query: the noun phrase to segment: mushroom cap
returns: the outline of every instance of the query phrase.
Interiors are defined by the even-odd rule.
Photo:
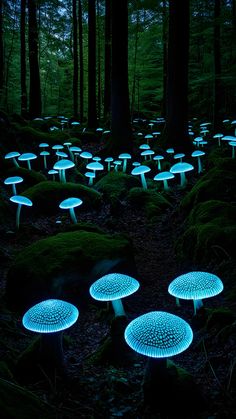
[[[104,168],[104,166],[100,163],[96,161],[94,161],[86,165],[86,168],[90,170],[103,170]]]
[[[200,137],[193,138],[195,139],[193,141],[198,143],[199,142],[203,141],[203,137],[200,136]]]
[[[18,158],[18,160],[23,161],[36,159],[37,157],[37,155],[33,153],[25,153],[21,154]]]
[[[222,138],[224,135],[220,133],[218,133],[214,135],[213,138]]]
[[[174,155],[174,159],[182,158],[186,156],[185,155],[184,153],[178,153]]]
[[[119,155],[118,158],[121,159],[127,159],[125,160],[130,159],[132,158],[130,154],[128,153],[123,153]]]
[[[145,165],[141,165],[136,167],[132,170],[131,174],[134,175],[138,175],[146,173],[152,170],[151,169],[151,168]]]
[[[183,163],[179,163],[175,164],[170,168],[170,172],[174,174],[179,173],[187,172],[193,170],[194,168],[191,164],[184,162]]]
[[[20,153],[18,152],[13,152],[15,151],[11,152],[10,152],[6,154],[4,158],[7,159],[8,159],[20,156]]]
[[[191,299],[196,300],[211,297],[216,295],[220,293],[223,289],[223,284],[219,277],[211,273],[198,271],[194,271],[186,274],[181,275],[174,279],[170,284],[168,288],[168,292],[175,297],[184,299],[189,300]]]
[[[236,141],[236,137],[234,136],[224,136],[220,139],[222,140],[227,141]]]
[[[62,170],[71,168],[75,166],[75,163],[68,159],[62,159],[58,161],[54,164],[53,168],[57,170]]]
[[[166,151],[167,153],[172,154],[174,153],[174,149],[172,148],[168,148]]]
[[[160,160],[164,159],[164,156],[160,155],[155,155],[153,158],[153,160]]]
[[[47,151],[43,151],[41,152],[40,153],[41,156],[47,156],[51,154]]]
[[[67,209],[74,208],[81,205],[83,202],[82,200],[76,197],[71,197],[62,201],[59,205],[60,208],[63,209]]]
[[[56,155],[60,157],[67,158],[68,156],[68,154],[63,151],[56,151]]]
[[[18,204],[22,205],[31,206],[33,205],[32,201],[26,197],[21,195],[14,195],[10,197],[10,201],[11,201]]]
[[[110,301],[119,299],[130,295],[137,291],[140,285],[138,281],[132,277],[123,274],[117,273],[112,273],[104,276],[99,279],[92,284],[89,290],[90,294],[95,300],[104,301]]]
[[[53,169],[52,169],[48,171],[48,174],[56,174],[59,172],[57,170]]]
[[[54,150],[60,150],[64,148],[64,146],[60,144],[55,144],[57,145],[53,145],[52,148]]]
[[[70,124],[72,125],[80,125],[80,122],[76,121],[75,121]]]
[[[161,172],[157,174],[154,178],[154,180],[160,181],[165,180],[173,179],[175,177],[174,174],[171,173],[167,171],[163,171],[165,172]]]
[[[49,147],[49,144],[47,143],[40,143],[39,146],[40,147],[38,148]]]
[[[4,180],[4,184],[8,185],[13,184],[17,184],[23,182],[23,178],[19,176],[12,176],[14,177],[9,177]]]
[[[150,147],[148,144],[143,144],[139,146],[139,149],[143,150],[147,150],[151,148]]]
[[[76,146],[73,146],[69,147],[69,150],[73,152],[81,152],[82,150],[80,147]]]
[[[61,300],[55,299],[49,299],[41,302],[35,305],[28,310],[24,315],[22,321],[24,327],[29,330],[36,332],[43,333],[47,333],[58,332],[68,328],[74,324],[79,316],[79,312],[77,308],[72,304]]]
[[[199,157],[205,155],[205,152],[204,152],[200,150],[196,150],[192,152],[191,156],[194,157]]]
[[[145,150],[141,152],[141,156],[147,156],[155,154],[156,153],[152,150],[150,149],[146,149],[148,150]]]
[[[112,162],[114,160],[113,157],[107,157],[107,159],[106,157],[104,161],[107,162]]]
[[[89,152],[85,152],[87,151],[83,152],[80,154],[80,157],[84,158],[89,159],[93,157],[91,153]]]
[[[87,172],[85,173],[85,177],[91,178],[95,178],[95,172],[94,171],[92,172]]]
[[[153,135],[151,134],[147,134],[147,136],[146,134],[144,138],[149,139],[153,138]]]
[[[124,336],[127,343],[134,351],[146,356],[156,358],[164,358],[179,354],[189,347],[193,339],[193,333],[191,328],[187,322],[181,318],[175,315],[162,311],[153,311],[140,316],[129,323],[125,330]]]

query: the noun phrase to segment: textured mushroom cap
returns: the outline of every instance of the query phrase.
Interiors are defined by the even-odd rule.
[[[35,332],[44,333],[49,333],[61,331],[68,328],[74,324],[79,316],[79,312],[77,308],[72,304],[61,300],[53,299],[49,299],[39,303],[35,305],[27,311],[24,315],[22,320],[23,326],[27,329]]]
[[[23,161],[36,159],[37,157],[38,156],[33,153],[25,153],[21,154],[18,158],[18,160]]]
[[[60,160],[54,164],[53,168],[57,170],[61,170],[71,168],[75,166],[75,163],[70,160],[66,159],[62,159]]]
[[[20,153],[18,152],[10,152],[6,154],[4,158],[7,159],[8,159],[20,156]]]
[[[90,170],[103,170],[104,168],[104,166],[100,163],[97,161],[93,161],[95,162],[92,162],[86,165],[86,168]]]
[[[14,195],[10,197],[10,201],[11,201],[15,203],[28,206],[32,206],[33,204],[31,200],[24,196],[18,195]]]
[[[200,150],[194,150],[196,151],[192,152],[191,156],[193,157],[197,157],[205,155],[205,152],[204,152]]]
[[[131,174],[134,175],[138,175],[149,172],[151,169],[151,168],[145,165],[141,165],[136,167],[132,170]]]
[[[76,207],[81,205],[84,202],[80,199],[75,197],[71,197],[62,201],[59,205],[60,208],[63,209],[68,209]]]
[[[12,176],[14,177],[9,177],[4,180],[4,184],[8,185],[13,184],[17,184],[23,182],[23,178],[19,176]]]
[[[174,174],[179,173],[187,172],[193,170],[194,168],[191,164],[184,162],[182,163],[178,163],[174,165],[170,168],[170,172]]]
[[[147,356],[155,358],[163,358],[179,354],[189,347],[193,339],[193,333],[191,328],[187,322],[178,316],[166,312],[158,311],[154,311],[145,314],[135,319],[126,327],[124,336],[127,343],[134,351]]]
[[[206,272],[197,271],[193,271],[179,276],[171,282],[168,288],[168,292],[175,297],[189,300],[190,299],[196,300],[211,297],[216,295],[220,293],[223,289],[223,284],[219,277],[213,274]]]
[[[163,180],[173,179],[175,177],[174,174],[171,173],[167,171],[163,172],[161,172],[157,174],[154,178],[154,180],[160,181]]]
[[[91,296],[95,299],[101,301],[107,301],[116,300],[130,295],[137,291],[140,285],[138,281],[130,276],[118,273],[112,273],[104,276],[99,279],[92,284],[89,290]]]

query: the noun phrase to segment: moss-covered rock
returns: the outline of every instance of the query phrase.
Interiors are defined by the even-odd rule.
[[[133,206],[139,208],[143,208],[146,214],[147,218],[151,219],[153,217],[158,216],[166,209],[171,205],[167,199],[163,194],[151,189],[144,190],[143,188],[132,188],[129,192],[127,198],[129,203]]]
[[[198,204],[193,208],[189,215],[188,220],[188,225],[191,225],[201,223],[201,224],[206,223],[213,221],[215,224],[219,224],[221,226],[226,225],[235,224],[236,220],[236,204],[222,201],[218,200],[210,200]]]
[[[59,206],[60,202],[65,199],[71,197],[77,197],[82,199],[83,203],[80,210],[87,209],[94,209],[98,208],[101,203],[101,194],[93,189],[86,186],[80,184],[70,183],[63,183],[52,181],[46,181],[38,184],[24,191],[24,196],[28,197],[33,203],[32,209],[35,213],[46,214],[54,214],[60,211]],[[65,212],[64,210],[63,216]]]
[[[47,419],[55,417],[55,413],[52,408],[41,400],[35,395],[31,392],[22,387],[7,380],[0,378],[0,403],[1,417],[9,419],[27,419],[34,418],[40,419],[44,418]]]
[[[236,200],[236,172],[214,168],[200,178],[190,191],[183,199],[180,205],[180,212],[186,212],[191,210],[198,203],[210,200],[219,200],[227,202]]]
[[[115,270],[130,272],[130,274],[135,275],[135,267],[132,247],[130,242],[126,237],[119,235],[109,235],[78,230],[80,231],[61,233],[46,239],[40,240],[29,246],[19,253],[9,270],[7,276],[6,295],[9,305],[18,310],[24,309],[43,299],[52,297],[73,300],[79,305],[83,304],[89,297],[88,288],[94,280],[105,274]]]
[[[95,184],[95,189],[103,193],[105,198],[109,200],[114,198],[121,199],[125,197],[130,189],[136,186],[139,186],[139,180],[133,176],[127,174],[122,172],[114,172],[114,171],[107,174]]]
[[[17,143],[20,148],[24,147],[32,151],[36,147],[42,142],[46,142],[50,145],[59,144],[63,144],[63,142],[68,141],[70,137],[68,133],[60,130],[56,131],[48,132],[43,132],[42,130],[34,128],[30,126],[22,126],[24,127],[19,127],[17,131],[16,130],[16,135]]]
[[[29,170],[25,168],[20,167],[18,168],[14,167],[10,169],[6,172],[7,177],[14,176],[20,176],[23,178],[23,182],[20,184],[18,186],[19,191],[24,190],[41,182],[43,182],[47,180],[46,176],[41,173],[34,170]]]

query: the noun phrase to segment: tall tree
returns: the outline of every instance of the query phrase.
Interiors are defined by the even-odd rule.
[[[0,0],[0,104],[2,104],[3,95],[4,85],[4,53],[3,30],[3,0]]]
[[[111,84],[111,121],[112,143],[112,148],[115,153],[124,152],[128,152],[132,150],[132,134],[130,116],[130,114],[128,80],[128,0],[119,0],[121,1],[112,0],[112,61]]]
[[[25,39],[26,23],[26,0],[21,0],[21,5],[20,26],[20,39],[21,51],[20,55],[21,71],[21,112],[22,116],[26,115],[27,109],[27,97],[26,76],[26,43]]]
[[[79,72],[80,98],[80,118],[81,122],[83,122],[84,114],[84,71],[83,50],[83,32],[82,11],[82,5],[81,0],[78,0],[78,18],[79,38]]]
[[[162,5],[162,35],[163,55],[163,93],[162,106],[161,113],[162,117],[166,117],[166,98],[167,78],[167,50],[168,52],[167,45],[167,25],[168,21],[167,12],[167,4],[166,0],[163,0]]]
[[[215,0],[214,5],[214,76],[213,99],[213,129],[216,130],[221,127],[221,122],[220,118],[221,110],[222,96],[221,73],[221,62],[220,39],[221,33],[220,24],[221,4],[221,0]]]
[[[131,107],[130,105],[131,111],[131,121],[133,118],[134,111],[135,105],[135,99],[137,76],[136,71],[137,73],[137,59],[138,45],[139,33],[140,17],[139,2],[136,1],[136,20],[135,35],[134,54],[134,61],[133,65],[134,69],[133,74],[132,91],[131,96]]]
[[[73,0],[72,3],[73,28],[73,116],[76,117],[78,116],[78,36],[77,9],[77,0]]]
[[[96,4],[95,0],[89,0],[88,5],[88,127],[92,128],[96,128],[97,124],[96,98]]]
[[[29,113],[31,118],[35,118],[41,115],[42,107],[41,99],[40,76],[39,68],[38,49],[38,35],[37,12],[37,0],[28,0],[28,33],[29,55],[29,60],[30,80],[29,103]]]
[[[104,76],[104,118],[106,122],[108,122],[110,118],[111,106],[111,1],[109,0],[105,0],[105,53]]]
[[[165,134],[165,145],[174,147],[175,151],[186,151],[192,148],[188,132],[188,68],[189,46],[189,0],[182,0],[181,2],[176,0],[169,0],[169,20],[168,53],[167,76],[167,116]]]
[[[101,83],[101,40],[100,17],[100,4],[99,0],[97,0],[97,5],[96,3],[97,9],[97,117],[99,121],[101,117],[101,88],[102,90]]]

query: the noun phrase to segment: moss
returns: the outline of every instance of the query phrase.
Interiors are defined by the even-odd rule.
[[[192,209],[196,204],[209,200],[219,200],[229,202],[229,200],[234,201],[236,198],[236,177],[235,173],[231,171],[221,170],[217,168],[213,168],[207,173],[199,179],[197,183],[193,187],[189,193],[185,196],[181,202],[180,207],[180,212],[186,212]]]
[[[24,190],[29,187],[33,186],[39,183],[47,180],[46,176],[34,170],[29,170],[25,168],[19,168],[13,167],[7,171],[7,176],[20,176],[22,177],[24,181],[20,184],[18,185],[18,189],[20,190]]]
[[[55,417],[52,407],[43,402],[35,395],[31,392],[22,387],[11,382],[7,380],[0,378],[0,405],[1,415],[3,418],[14,419],[22,419],[37,418],[39,419],[44,418],[46,419]]]
[[[107,273],[113,269],[126,269],[134,268],[134,263],[132,247],[128,239],[123,236],[117,235],[108,235],[80,230],[78,231],[61,233],[46,239],[40,240],[29,246],[19,253],[9,270],[7,275],[6,296],[9,304],[17,309],[29,307],[34,303],[46,298],[53,297],[58,297],[74,299],[82,304],[85,300],[89,298],[88,287],[94,279]]]
[[[103,193],[106,198],[119,199],[126,196],[129,190],[134,187],[139,185],[138,179],[133,176],[120,172],[110,172],[95,184],[95,189]]]
[[[219,219],[217,219],[205,224],[197,224],[188,228],[178,240],[175,247],[178,257],[198,263],[209,262],[210,260],[221,261],[225,259],[234,258],[236,243],[236,226],[227,226],[221,225]]]
[[[142,188],[132,188],[129,192],[127,197],[128,201],[131,205],[139,208],[143,208],[146,214],[147,218],[151,218],[155,216],[159,215],[167,208],[171,205],[170,203],[162,194],[150,189],[145,190]]]
[[[28,147],[30,147],[31,151],[33,147],[37,147],[41,142],[45,142],[51,145],[53,145],[57,143],[62,144],[70,138],[68,133],[64,131],[42,132],[41,130],[28,126],[22,126],[24,127],[19,127],[19,128],[16,133],[17,137],[17,142],[22,149],[22,146]]]
[[[190,225],[198,223],[202,223],[200,224],[211,222],[213,219],[215,224],[219,222],[219,225],[228,225],[232,224],[236,222],[236,205],[234,204],[218,200],[209,200],[211,201],[206,201],[202,203],[197,204],[190,213],[188,219],[188,224]]]
[[[68,183],[70,182],[64,184],[59,182],[50,181],[46,181],[38,184],[24,191],[24,196],[28,197],[34,203],[32,208],[34,212],[42,214],[54,214],[60,211],[59,206],[60,202],[65,199],[72,196],[82,199],[83,203],[80,210],[87,209],[98,208],[101,203],[101,194],[91,188],[85,186],[80,184]]]

